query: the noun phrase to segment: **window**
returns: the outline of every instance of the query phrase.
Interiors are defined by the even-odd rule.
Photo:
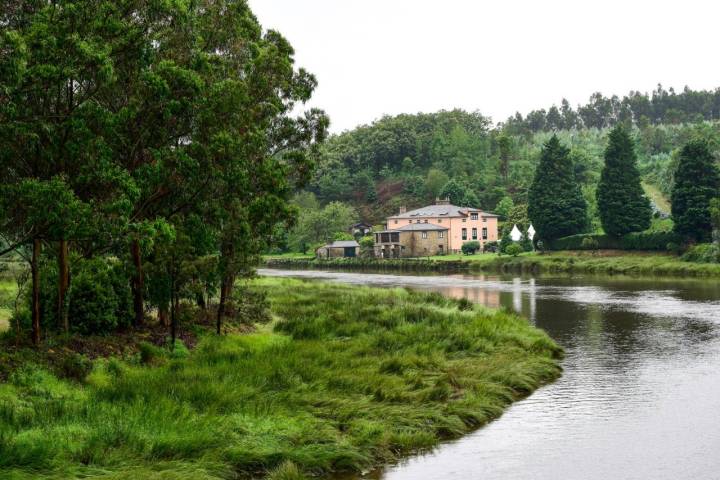
[[[487,239],[487,228],[482,228],[482,239],[485,240]]]
[[[462,222],[465,223],[467,219],[465,217],[464,219],[463,217]]]
[[[396,218],[394,221],[394,224],[398,224],[398,220]]]
[[[437,220],[437,221],[439,224],[442,223],[442,219],[440,218],[438,219]]]
[[[444,238],[444,231],[439,231],[438,234],[440,239]]]
[[[464,228],[462,230],[462,240],[467,240],[467,230],[468,229]]]
[[[478,220],[478,213],[471,213],[471,220],[475,220],[474,221]]]
[[[396,232],[397,233],[391,233],[390,236],[390,241],[394,243],[399,243],[399,236],[400,234]]]
[[[381,233],[381,243],[386,243],[390,242],[390,234],[388,233]]]
[[[477,240],[477,228],[472,228],[472,238],[473,240]]]
[[[487,223],[487,218],[485,217],[483,217],[482,221],[484,222],[482,223]]]
[[[422,237],[423,239],[427,239],[428,237],[428,233],[425,231],[422,232]]]
[[[438,248],[439,253],[443,254],[442,253],[444,252],[444,248],[443,245],[439,245]]]
[[[424,223],[428,223],[428,220],[426,219],[425,218]]]

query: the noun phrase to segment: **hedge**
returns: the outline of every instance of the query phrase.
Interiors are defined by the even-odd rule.
[[[668,250],[668,245],[679,245],[683,243],[682,238],[677,234],[670,232],[653,232],[651,233],[632,233],[619,238],[606,235],[594,234],[582,234],[565,237],[549,242],[546,248],[549,250],[582,250],[605,249],[630,250],[661,251]]]

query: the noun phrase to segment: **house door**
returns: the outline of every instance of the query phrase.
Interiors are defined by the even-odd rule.
[[[344,256],[347,257],[355,257],[356,255],[356,251],[355,247],[345,247],[344,250]]]

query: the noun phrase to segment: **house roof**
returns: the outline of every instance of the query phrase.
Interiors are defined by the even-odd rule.
[[[488,212],[484,212],[480,209],[469,207],[463,207],[447,204],[435,204],[413,210],[400,214],[387,217],[392,219],[401,218],[436,217],[465,217],[470,213],[479,213],[485,217],[497,217],[497,215]]]
[[[422,223],[420,224],[411,224],[400,227],[393,229],[384,230],[383,232],[376,232],[379,233],[401,232],[403,231],[447,231],[449,228],[429,223]]]
[[[351,241],[335,241],[331,243],[324,245],[324,248],[339,248],[354,247],[358,247],[360,246],[358,242],[353,240]]]

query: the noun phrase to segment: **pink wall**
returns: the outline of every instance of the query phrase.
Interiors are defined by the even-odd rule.
[[[484,222],[481,214],[480,214],[477,220],[472,220],[470,216],[466,217],[464,223],[462,218],[456,217],[446,218],[420,217],[419,219],[423,224],[427,219],[427,223],[433,224],[449,228],[449,247],[450,251],[460,251],[463,243],[467,241],[472,241],[472,229],[477,228],[477,236],[476,240],[482,244],[486,242],[498,240],[498,226],[496,217],[486,217]],[[417,223],[417,218],[409,219],[389,217],[388,220],[388,229],[394,229],[402,227],[412,223]],[[462,229],[467,228],[467,240],[462,240]],[[487,239],[483,241],[482,234],[482,228],[487,228]]]

